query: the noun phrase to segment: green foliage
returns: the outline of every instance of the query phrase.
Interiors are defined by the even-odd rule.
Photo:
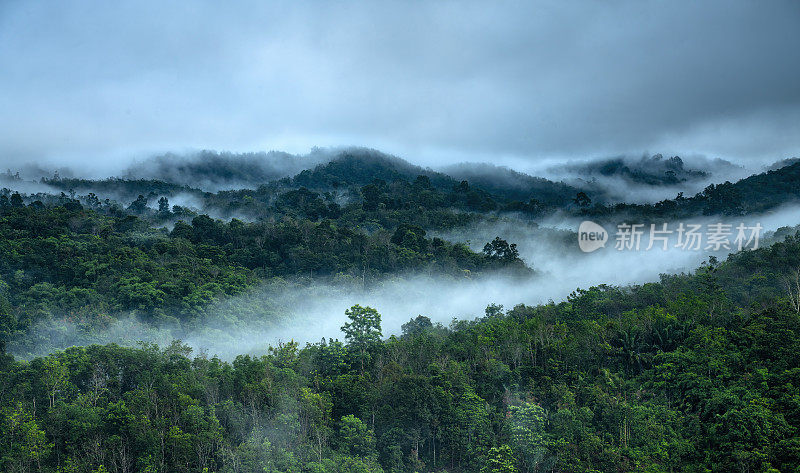
[[[381,315],[373,308],[356,305],[346,311],[345,338],[300,346],[294,342],[277,345],[262,356],[241,355],[229,361],[197,354],[184,345],[122,347],[116,345],[75,347],[24,362],[0,352],[0,471],[87,472],[421,472],[752,472],[797,471],[800,467],[800,318],[797,295],[786,287],[800,268],[800,238],[790,232],[785,239],[761,250],[737,253],[724,262],[710,261],[692,274],[664,275],[659,282],[629,287],[598,286],[574,291],[564,302],[507,309],[493,303],[479,320],[437,324],[449,314],[420,315],[402,326],[402,336],[382,340]],[[427,234],[433,229],[471,222],[466,212],[515,207],[505,198],[440,174],[354,158],[326,165],[261,189],[199,195],[229,210],[262,212],[263,222],[220,221],[160,202],[158,213],[148,205],[183,188],[152,181],[110,181],[100,187],[126,189],[129,211],[97,198],[58,197],[36,205],[19,194],[0,197],[0,333],[5,340],[22,340],[31,324],[70,320],[87,326],[107,324],[112,316],[133,313],[153,323],[200,323],[204,314],[223,307],[245,319],[268,304],[246,290],[267,280],[279,291],[296,283],[280,278],[342,278],[363,286],[380,276],[407,269],[480,270],[520,266],[515,246],[498,237],[480,254]],[[737,183],[713,186],[697,196],[647,206],[581,207],[576,212],[711,213],[735,214],[768,207],[796,193],[798,168],[794,165]],[[538,213],[564,195],[566,207],[577,189],[558,187],[544,204],[530,200],[517,208]],[[182,217],[169,232],[152,226]]]
[[[345,311],[345,314],[350,321],[343,326],[342,330],[345,334],[345,339],[353,346],[359,349],[366,349],[379,343],[381,338],[381,317],[377,310],[370,307],[363,307],[358,304]]]
[[[375,440],[374,435],[362,421],[353,415],[341,417],[338,441],[343,452],[354,456],[363,457],[368,457],[375,454]]]
[[[485,466],[481,469],[481,473],[516,473],[517,469],[515,468],[511,448],[507,445],[502,445],[498,447],[494,447],[489,450],[488,457]]]
[[[30,206],[0,208],[0,351],[7,342],[24,335],[32,326],[50,319],[59,319],[101,328],[112,317],[134,314],[140,319],[161,324],[181,323],[189,326],[205,314],[206,309],[276,276],[330,280],[345,278],[367,285],[385,275],[399,271],[428,269],[456,274],[498,268],[496,260],[439,239],[426,239],[424,230],[416,226],[399,227],[393,238],[389,232],[367,233],[350,228],[337,226],[329,220],[318,222],[290,219],[277,223],[247,223],[234,219],[227,223],[202,215],[196,217],[188,224],[178,221],[171,232],[151,227],[147,221],[129,215],[114,217],[78,207],[71,210],[62,206]],[[301,205],[307,197],[297,197],[293,205]],[[503,263],[500,267],[521,267]]]
[[[34,467],[41,470],[43,461],[46,461],[54,445],[48,441],[45,431],[41,429],[31,413],[23,407],[22,403],[18,403],[14,406],[3,407],[1,421],[3,435],[1,440],[2,450],[0,454],[0,465],[4,466],[7,471],[26,471]]]
[[[345,338],[348,343],[350,348],[355,352],[363,372],[365,364],[371,360],[371,353],[380,342],[382,337],[381,328],[381,315],[374,309],[370,307],[363,307],[358,304],[345,311],[345,314],[350,321],[340,328],[345,334]]]
[[[483,249],[484,254],[490,258],[509,263],[511,263],[519,261],[519,253],[516,247],[516,244],[510,244],[506,241],[498,237],[496,237],[493,241],[486,244]]]
[[[522,471],[531,472],[539,472],[542,466],[548,462],[551,454],[548,450],[549,444],[546,431],[547,417],[543,408],[538,405],[525,402],[522,406],[510,406],[511,422],[511,441],[523,467]]]
[[[745,178],[735,183],[727,182],[719,184],[711,184],[702,191],[691,197],[684,197],[682,192],[674,199],[668,199],[652,204],[621,203],[610,205],[597,204],[591,208],[587,205],[579,208],[579,213],[583,215],[602,216],[614,215],[648,219],[669,219],[684,218],[699,215],[723,215],[730,216],[748,214],[759,214],[795,200],[800,192],[800,163],[795,162],[785,166]]]

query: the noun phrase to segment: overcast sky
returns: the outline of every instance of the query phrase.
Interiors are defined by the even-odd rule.
[[[626,153],[696,154],[760,162],[800,155],[800,1],[649,2],[645,1],[537,2],[215,2],[20,2],[5,0],[0,1],[0,163],[13,165],[41,160],[112,168],[149,153],[204,148],[235,151],[280,150],[305,153],[313,146],[363,145],[378,148],[427,165],[465,160],[528,163]]]

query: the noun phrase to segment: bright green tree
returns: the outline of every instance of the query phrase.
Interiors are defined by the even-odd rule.
[[[540,471],[542,463],[546,461],[548,456],[547,442],[545,430],[546,418],[546,411],[537,404],[527,402],[520,406],[514,406],[510,407],[511,415],[511,433],[512,443],[523,467],[526,472],[536,472]]]
[[[339,437],[340,451],[361,457],[366,457],[374,455],[375,451],[375,439],[373,431],[369,429],[365,423],[358,418],[352,415],[343,416],[340,423]]]
[[[360,363],[362,373],[363,373],[365,362],[369,361],[370,357],[370,350],[380,343],[382,335],[381,328],[381,316],[376,309],[369,307],[363,307],[359,305],[355,305],[345,311],[350,321],[340,328],[345,334],[345,339],[355,352]]]
[[[481,469],[481,473],[517,473],[511,448],[508,445],[504,444],[497,447],[493,447],[489,451],[485,465]]]

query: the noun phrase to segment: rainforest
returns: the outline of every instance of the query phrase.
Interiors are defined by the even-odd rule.
[[[712,184],[693,197],[647,204],[577,203],[570,186],[541,182],[555,189],[546,203],[532,205],[538,189],[516,201],[517,193],[492,192],[374,151],[350,149],[309,170],[251,190],[209,192],[154,180],[81,180],[50,177],[27,183],[41,192],[20,194],[6,187],[0,197],[2,349],[2,466],[9,471],[710,471],[790,471],[800,463],[800,358],[797,277],[800,266],[800,234],[790,225],[773,229],[759,248],[742,250],[720,259],[702,254],[694,268],[639,284],[572,287],[573,281],[560,281],[570,292],[561,300],[474,307],[468,319],[437,298],[438,309],[419,315],[406,299],[425,285],[477,304],[478,300],[457,287],[506,286],[494,296],[527,299],[553,275],[543,254],[527,260],[538,245],[583,259],[583,264],[620,265],[611,247],[599,262],[577,251],[577,234],[534,222],[604,217],[606,221],[679,219],[689,214],[747,217],[793,204],[800,194],[799,164],[788,165],[732,183]],[[499,234],[471,244],[455,236],[484,225]],[[504,238],[508,226],[531,226],[520,247]],[[317,339],[307,325],[324,316],[335,324]],[[191,194],[199,207],[167,206],[170,199]],[[357,302],[393,285],[374,308]],[[5,186],[25,181],[7,172]],[[320,298],[310,317],[306,298]],[[381,318],[383,308],[406,317]]]
[[[800,8],[795,0],[484,1],[188,1],[1,0],[0,5],[0,473],[800,473]]]

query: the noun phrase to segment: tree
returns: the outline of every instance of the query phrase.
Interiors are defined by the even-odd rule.
[[[163,196],[158,200],[159,208],[159,213],[164,214],[169,214],[170,212],[170,208],[168,198],[164,196]]]
[[[300,411],[301,433],[307,437],[316,451],[317,459],[321,462],[324,450],[327,446],[327,442],[331,432],[330,426],[331,420],[332,402],[328,393],[319,394],[312,391],[306,387],[302,387],[300,394]]]
[[[15,193],[11,195],[10,202],[11,206],[17,208],[23,207],[24,203],[23,202],[22,196],[17,192],[15,192]]]
[[[390,241],[394,244],[402,247],[411,249],[418,252],[422,252],[426,250],[428,241],[425,238],[426,234],[425,230],[420,227],[415,225],[401,224],[397,228]]]
[[[0,278],[0,357],[5,353],[5,345],[6,341],[14,332],[16,328],[16,321],[11,312],[12,308],[5,294],[6,294],[9,285]]]
[[[382,193],[380,188],[374,184],[369,184],[361,188],[361,192],[363,197],[362,209],[366,211],[374,211],[378,209],[378,205],[380,202]]]
[[[101,203],[100,200],[96,194],[92,192],[89,192],[85,200],[87,205],[91,208],[97,208],[101,207]]]
[[[578,207],[583,208],[589,207],[591,204],[591,200],[586,193],[581,191],[577,193],[577,194],[573,201]]]
[[[48,392],[50,407],[54,407],[57,395],[68,383],[68,377],[67,368],[54,356],[49,356],[43,360],[43,380]]]
[[[784,278],[784,283],[788,293],[788,297],[791,307],[798,313],[800,313],[800,269],[795,269],[790,272],[790,275]]]
[[[412,336],[417,335],[423,333],[434,326],[431,321],[428,317],[422,315],[418,315],[417,317],[402,325],[401,329],[404,336]]]
[[[345,334],[345,338],[349,345],[355,350],[360,361],[361,371],[363,372],[365,362],[369,360],[370,356],[369,351],[376,345],[380,343],[382,335],[381,328],[381,315],[374,309],[370,307],[363,307],[359,305],[355,305],[345,311],[350,321],[340,328]]]
[[[424,175],[418,175],[415,180],[414,182],[414,186],[424,189],[429,189],[433,187],[429,177]]]
[[[0,459],[0,465],[9,468],[4,471],[29,471],[28,466],[35,463],[38,470],[42,472],[42,460],[47,457],[54,444],[48,443],[45,432],[40,429],[32,414],[22,407],[22,403],[17,403],[15,408],[7,408],[0,415],[0,426],[3,432],[0,441],[0,453],[6,452]]]
[[[543,408],[539,405],[526,402],[521,406],[514,406],[510,407],[511,421],[511,437],[516,452],[526,472],[538,472],[543,462],[547,459],[548,453],[545,431],[546,414]]]
[[[507,445],[503,444],[498,447],[493,447],[489,450],[488,457],[485,464],[481,469],[481,473],[516,473],[516,468],[515,467],[511,448]]]
[[[348,415],[341,418],[338,441],[342,452],[363,457],[373,456],[375,453],[375,438],[373,433],[362,420],[352,415]]]
[[[500,237],[496,237],[493,241],[486,244],[483,249],[484,254],[491,259],[497,260],[508,263],[519,260],[519,252],[516,244],[510,244],[505,240],[501,239]]]
[[[147,199],[141,194],[129,205],[128,210],[138,214],[143,214],[147,207]]]
[[[503,305],[499,305],[494,303],[490,303],[485,309],[485,314],[487,319],[497,318],[503,315]]]

